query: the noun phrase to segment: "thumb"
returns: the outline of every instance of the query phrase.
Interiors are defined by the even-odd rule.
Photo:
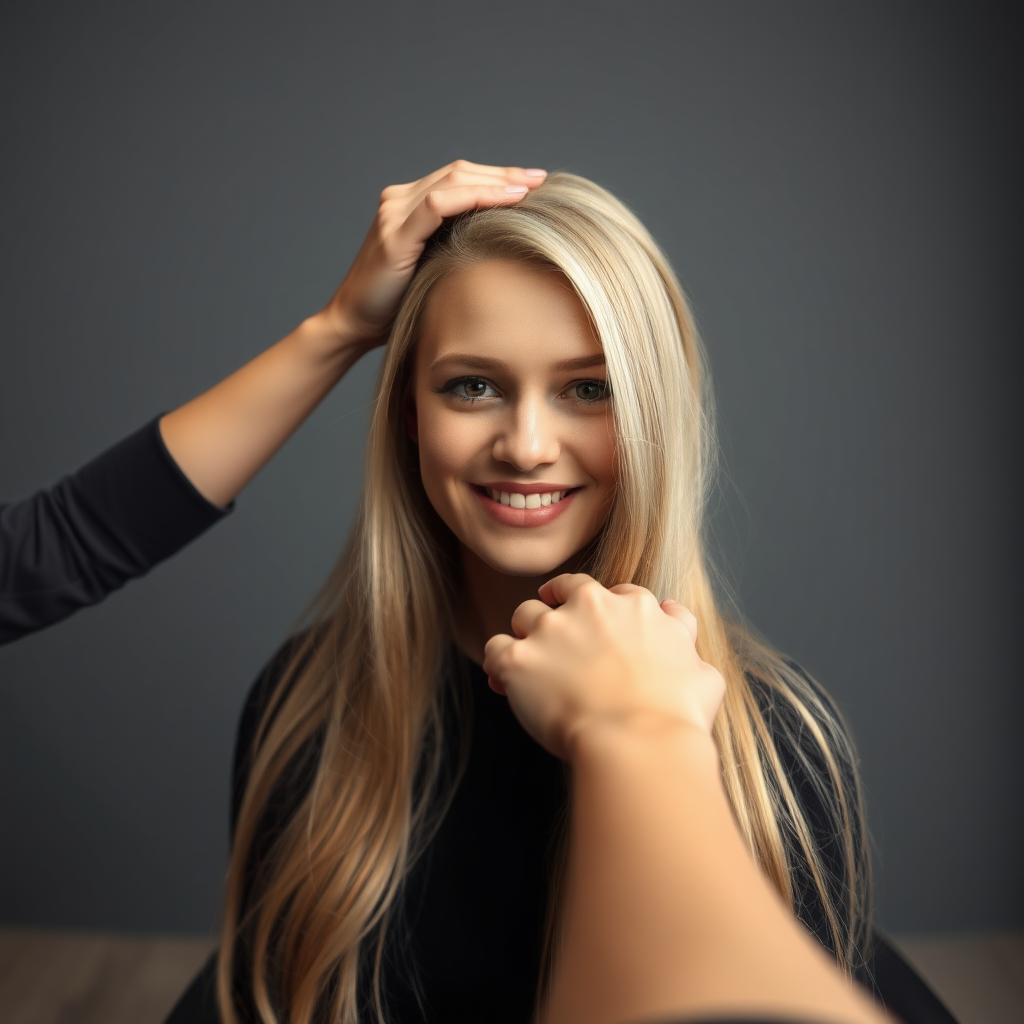
[[[680,621],[685,625],[694,643],[696,643],[698,630],[697,619],[689,609],[674,599],[668,598],[661,602],[662,610],[671,617]]]

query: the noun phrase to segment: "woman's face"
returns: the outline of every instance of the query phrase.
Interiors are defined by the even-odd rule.
[[[562,565],[594,538],[607,517],[614,488],[614,429],[603,353],[580,302],[562,273],[496,260],[476,265],[440,280],[429,299],[414,357],[413,387],[406,408],[407,428],[418,445],[422,484],[434,508],[463,545],[497,571],[514,576],[540,576]]]

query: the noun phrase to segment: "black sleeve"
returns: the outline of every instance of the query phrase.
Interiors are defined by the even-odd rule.
[[[78,609],[95,603],[179,550],[233,509],[234,503],[222,510],[200,495],[164,446],[157,418],[52,487],[22,501],[0,505],[0,645],[63,619]]]

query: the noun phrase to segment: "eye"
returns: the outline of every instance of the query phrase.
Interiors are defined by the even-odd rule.
[[[495,392],[493,386],[484,379],[476,377],[460,377],[448,381],[440,387],[434,389],[437,394],[449,394],[456,399],[466,402],[472,402],[478,399],[492,397],[488,392]]]
[[[571,386],[570,391],[574,400],[584,404],[596,404],[611,397],[610,388],[607,381],[601,380],[589,380],[580,382]]]

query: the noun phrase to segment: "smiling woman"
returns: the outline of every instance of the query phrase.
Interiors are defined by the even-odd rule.
[[[219,960],[218,1002],[222,1021],[355,1020],[375,1007],[397,1020],[524,1021],[546,990],[561,938],[568,789],[562,762],[530,741],[480,668],[489,638],[510,631],[514,612],[560,572],[586,572],[607,588],[628,583],[683,603],[697,616],[696,652],[725,679],[725,696],[713,728],[724,787],[747,848],[779,894],[848,973],[862,965],[869,932],[868,864],[854,752],[838,714],[819,686],[725,610],[704,544],[704,507],[714,476],[715,446],[704,352],[673,271],[645,229],[617,199],[587,179],[559,173],[486,203],[468,200],[435,232],[447,199],[434,180],[386,189],[381,204],[406,202],[411,223],[427,204],[435,218],[390,294],[397,306],[377,384],[360,512],[345,552],[318,600],[309,630],[286,646],[257,683],[243,718],[236,775],[236,821]],[[489,187],[501,177],[494,168],[478,172]]]
[[[508,627],[507,578],[516,578],[516,592],[533,594],[551,576],[574,567],[607,518],[615,486],[614,427],[603,352],[579,298],[562,274],[505,261],[486,261],[440,280],[426,305],[404,414],[410,439],[417,444],[421,481],[430,503],[459,542],[461,567],[472,574],[471,585],[460,590],[456,621],[471,627],[462,644],[477,661],[482,660],[482,641]]]

